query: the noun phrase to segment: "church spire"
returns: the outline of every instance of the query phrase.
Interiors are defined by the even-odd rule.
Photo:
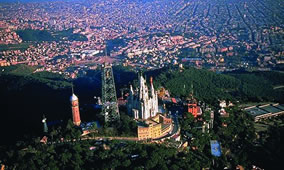
[[[153,77],[151,75],[150,80],[151,92],[151,96],[154,97],[155,97],[155,92],[153,84]]]

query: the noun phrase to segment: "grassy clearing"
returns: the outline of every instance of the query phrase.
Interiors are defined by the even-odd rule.
[[[24,76],[31,75],[36,69],[36,67],[32,67],[22,64],[18,64],[20,65],[15,65],[7,67],[0,67],[1,68],[4,70],[0,72],[0,76],[2,74],[6,74],[21,75],[26,75]]]
[[[254,126],[255,125],[256,132],[260,132],[267,131],[269,126],[273,126],[277,124],[282,127],[283,125],[284,127],[284,116],[280,116],[278,117],[274,117],[269,119],[258,121],[260,122],[255,122]]]
[[[31,44],[32,46],[32,43],[21,43],[19,44],[8,44],[10,45],[2,44],[0,46],[0,51],[14,50],[18,50],[23,51],[27,49]]]

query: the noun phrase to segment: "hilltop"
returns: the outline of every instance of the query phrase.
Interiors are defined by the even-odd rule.
[[[69,100],[71,93],[71,80],[67,80],[61,75],[48,72],[40,72],[34,73],[35,68],[24,65],[18,65],[7,67],[1,67],[0,80],[0,90],[1,96],[0,101],[3,105],[1,113],[5,115],[5,122],[1,125],[2,133],[8,134],[12,131],[6,129],[12,124],[18,128],[13,138],[8,139],[12,142],[21,137],[20,134],[30,134],[41,133],[42,129],[41,119],[43,114],[47,115],[48,121],[62,120],[66,120],[71,117],[71,112]],[[232,72],[223,74],[219,74],[206,70],[191,68],[186,68],[182,71],[176,68],[164,68],[159,70],[144,72],[148,80],[152,75],[154,79],[154,84],[156,88],[165,87],[170,93],[172,97],[179,97],[183,98],[189,95],[191,88],[191,84],[193,84],[194,92],[194,96],[198,99],[214,106],[218,106],[218,99],[225,99],[233,101],[238,101],[242,103],[267,101],[284,103],[283,88],[273,88],[283,86],[284,82],[284,74],[277,72]],[[101,86],[101,72],[98,70],[89,70],[85,76],[73,80],[75,92],[79,97],[82,108],[86,104],[94,104],[93,96],[100,96]],[[122,67],[114,67],[114,74],[118,96],[120,96],[120,90],[128,88],[130,83],[134,80],[135,85],[137,73]],[[83,120],[88,117],[87,113],[82,112]]]

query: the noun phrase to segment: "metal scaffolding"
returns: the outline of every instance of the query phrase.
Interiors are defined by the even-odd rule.
[[[104,63],[102,66],[102,114],[103,114],[105,118],[105,122],[112,122],[118,119],[119,119],[119,112],[116,94],[114,79],[112,68],[111,64]]]

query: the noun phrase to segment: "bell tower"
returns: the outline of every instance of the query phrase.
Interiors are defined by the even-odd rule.
[[[73,85],[72,87],[72,96],[70,98],[72,112],[73,122],[74,125],[79,126],[81,123],[79,109],[79,104],[78,97],[74,94],[73,89]]]

